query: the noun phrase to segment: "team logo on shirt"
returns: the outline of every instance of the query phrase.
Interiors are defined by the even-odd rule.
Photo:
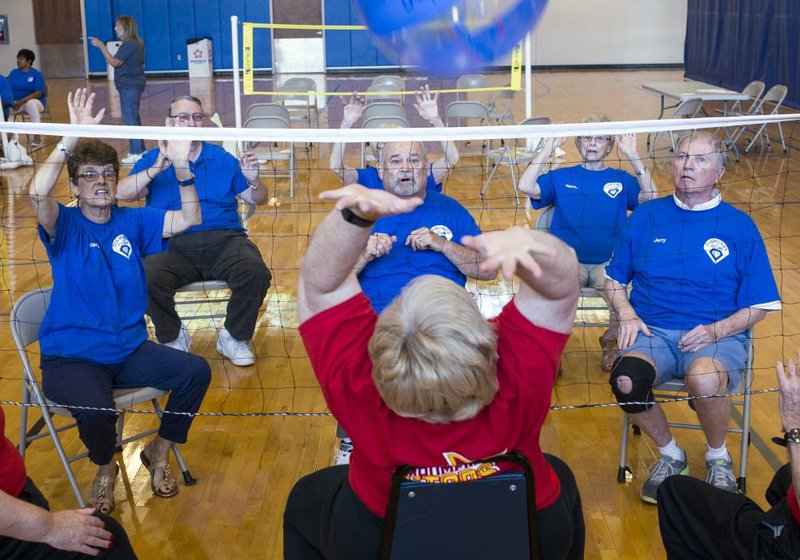
[[[613,199],[617,197],[623,190],[623,185],[619,182],[610,182],[603,185],[603,190],[609,197]]]
[[[119,234],[114,240],[112,246],[113,251],[118,254],[126,258],[126,259],[130,259],[132,252],[132,245],[124,234]]]
[[[34,77],[32,76],[31,76],[27,78],[27,80],[30,84],[31,83],[34,81]]]
[[[715,238],[710,238],[703,245],[704,250],[713,263],[717,264],[727,257],[730,253],[727,245],[722,240]]]
[[[570,189],[580,190],[579,189],[576,185],[569,184],[565,184],[565,188]]]
[[[428,483],[448,483],[469,481],[488,477],[500,472],[500,467],[495,463],[484,463],[471,461],[459,453],[453,452],[442,453],[448,466],[440,467],[428,467],[415,469],[406,474],[405,480],[422,481]]]
[[[451,230],[447,226],[441,225],[436,225],[430,228],[432,232],[444,238],[449,241],[452,241],[453,234]]]

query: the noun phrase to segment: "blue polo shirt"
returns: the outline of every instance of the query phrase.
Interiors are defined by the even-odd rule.
[[[589,170],[581,166],[560,168],[540,176],[537,181],[541,192],[541,200],[531,199],[532,206],[537,209],[554,204],[553,217],[550,232],[575,249],[579,262],[586,264],[599,264],[608,261],[627,217],[627,211],[637,208],[640,189],[637,179],[632,175],[620,169],[608,168],[598,171]]]
[[[740,309],[751,307],[780,309],[779,295],[764,243],[755,224],[749,216],[719,199],[703,206],[703,210],[691,210],[678,206],[672,195],[643,204],[628,220],[605,272],[608,277],[621,284],[632,282],[631,303],[638,316],[648,325],[668,329],[691,329],[701,324],[709,324],[728,317]]]
[[[118,90],[129,88],[144,90],[146,83],[144,68],[145,59],[143,47],[136,40],[125,40],[120,46],[114,57],[124,63],[114,69],[114,83]]]
[[[45,81],[40,71],[32,67],[28,71],[24,72],[16,68],[9,73],[8,78],[13,93],[13,97],[15,101],[19,100],[37,91],[43,93],[39,100],[43,106],[47,107],[47,101],[45,95]]]
[[[142,257],[165,250],[167,241],[162,238],[165,211],[143,208],[113,207],[109,223],[99,224],[87,220],[77,207],[66,207],[59,204],[59,214],[53,239],[39,226],[39,236],[46,249],[51,266],[54,286],[51,301],[40,328],[40,347],[43,355],[73,358],[104,364],[119,364],[148,338],[144,317],[147,305],[147,292]]]
[[[361,272],[358,277],[361,287],[378,314],[391,302],[412,279],[425,274],[434,274],[448,278],[462,286],[466,283],[466,276],[441,253],[434,251],[416,251],[404,244],[410,232],[422,227],[426,227],[449,240],[459,244],[464,235],[478,235],[480,230],[469,212],[457,201],[440,193],[428,191],[422,204],[410,213],[388,216],[379,219],[373,227],[372,233],[383,233],[398,237],[389,253],[370,262]]]
[[[358,176],[357,183],[370,189],[380,190],[384,190],[384,186],[376,167],[368,167],[361,169],[356,169]],[[436,184],[433,174],[433,164],[430,164],[426,187],[428,192],[434,191],[437,192],[442,192],[442,183]]]
[[[239,160],[219,146],[203,142],[201,151],[196,161],[189,163],[190,169],[196,178],[195,187],[199,198],[202,214],[202,223],[187,230],[187,233],[207,230],[220,229],[244,230],[239,217],[237,195],[250,187],[240,168]],[[179,188],[174,168],[170,166],[157,174],[148,186],[147,206],[164,210],[179,210],[181,206]],[[131,174],[141,172],[153,165],[158,155],[158,147],[146,152],[140,160],[133,166]]]

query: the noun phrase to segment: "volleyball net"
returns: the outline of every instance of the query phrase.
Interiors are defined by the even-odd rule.
[[[359,169],[362,161],[362,146],[398,141],[421,141],[427,146],[431,163],[445,156],[444,143],[453,143],[461,155],[443,184],[443,192],[464,206],[484,232],[515,226],[535,228],[543,210],[534,210],[524,195],[517,200],[514,187],[543,138],[566,137],[562,154],[547,162],[550,169],[580,164],[577,138],[636,133],[638,149],[662,196],[673,193],[670,132],[677,136],[697,129],[731,135],[741,130],[738,149],[743,152],[737,163],[732,157],[720,184],[724,200],[752,217],[764,238],[784,306],[755,327],[757,386],[743,388],[757,393],[774,390],[774,361],[793,354],[800,345],[800,303],[797,240],[800,235],[800,131],[798,114],[666,120],[497,126],[474,121],[471,126],[425,127],[338,130],[335,116],[327,115],[330,128],[185,128],[101,126],[72,126],[56,123],[0,122],[0,131],[9,137],[0,169],[3,190],[2,235],[0,242],[0,312],[4,316],[2,330],[8,334],[8,318],[12,304],[27,291],[52,285],[52,274],[26,194],[33,174],[39,171],[59,138],[66,135],[101,139],[125,155],[128,138],[145,138],[151,148],[157,140],[201,140],[224,144],[238,156],[248,147],[259,154],[261,179],[270,189],[270,201],[251,212],[242,207],[244,225],[272,273],[272,283],[260,311],[253,342],[256,364],[246,368],[235,367],[215,351],[216,335],[224,320],[228,292],[177,294],[181,314],[194,340],[193,351],[212,363],[213,382],[199,415],[248,416],[299,416],[328,414],[298,332],[297,285],[300,261],[316,226],[332,206],[318,199],[318,193],[342,184],[329,167],[332,147],[345,143],[345,166]],[[557,379],[553,400],[554,409],[616,406],[605,372],[601,371],[599,339],[609,318],[603,299],[591,294],[582,299],[578,321],[562,359],[563,375]],[[487,281],[471,280],[466,284],[486,318],[496,315],[518,287],[499,278]],[[3,365],[0,398],[4,405],[20,404],[21,367],[10,335],[1,337],[0,350]],[[30,161],[13,161],[15,141],[24,149],[35,134],[41,136],[45,147],[30,153]],[[76,205],[64,171],[52,195],[63,205]],[[616,144],[606,164],[634,172]],[[28,349],[33,368],[38,367],[38,348],[34,345]],[[779,124],[787,147],[784,153],[778,140]],[[744,145],[764,126],[746,154]],[[121,167],[122,176],[131,168]]]

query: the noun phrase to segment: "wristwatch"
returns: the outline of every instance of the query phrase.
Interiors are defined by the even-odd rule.
[[[183,181],[179,180],[177,181],[179,186],[184,187],[190,186],[195,184],[195,176],[193,175],[188,179]]]
[[[788,443],[796,444],[800,444],[800,428],[793,428],[784,433],[784,440]]]

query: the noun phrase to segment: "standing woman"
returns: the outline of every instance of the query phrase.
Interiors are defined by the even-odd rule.
[[[107,63],[114,67],[114,81],[120,97],[122,124],[127,125],[141,126],[139,110],[141,96],[145,87],[144,60],[145,51],[143,42],[138,34],[136,21],[130,16],[121,16],[117,18],[114,30],[122,44],[114,56],[109,52],[105,43],[94,37],[90,38],[91,44],[100,49]],[[131,165],[140,159],[145,149],[144,141],[140,139],[129,139],[129,154],[119,162],[124,165]]]

